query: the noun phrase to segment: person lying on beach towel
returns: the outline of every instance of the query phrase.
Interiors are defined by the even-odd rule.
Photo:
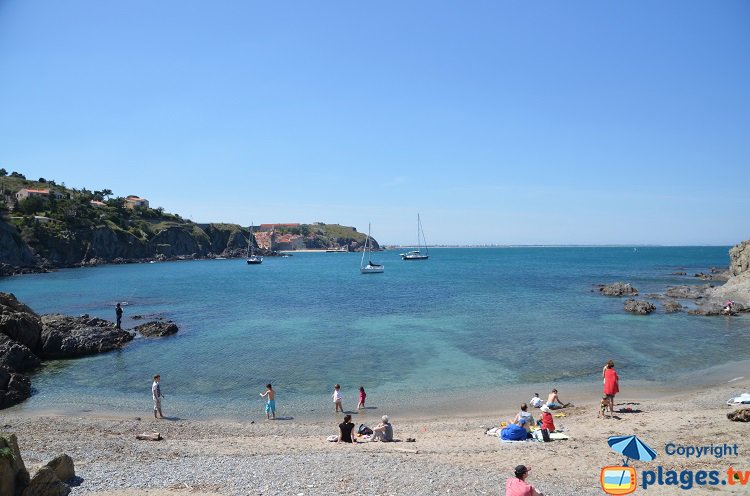
[[[504,428],[500,432],[500,439],[506,441],[522,441],[527,439],[528,434],[525,428],[526,419],[522,417],[517,423],[513,423]]]

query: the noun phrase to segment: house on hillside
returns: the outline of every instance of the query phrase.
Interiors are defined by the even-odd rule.
[[[35,189],[21,188],[16,194],[16,198],[19,202],[27,199],[31,197],[36,197],[49,198],[50,194],[51,194],[57,199],[62,199],[64,195],[58,191],[54,191],[51,193],[49,189]]]
[[[140,207],[149,208],[149,204],[148,200],[134,195],[130,195],[124,199],[124,206],[127,208],[134,209]]]
[[[91,206],[98,207],[102,207],[107,205],[103,202],[98,200],[93,200],[93,199],[89,202]]]
[[[279,251],[285,251],[292,250],[305,249],[304,239],[301,235],[289,234],[285,234],[283,235],[278,235],[274,236],[274,247]]]

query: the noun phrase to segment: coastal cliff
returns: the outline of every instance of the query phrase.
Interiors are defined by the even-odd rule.
[[[714,302],[720,303],[726,300],[732,300],[746,307],[750,305],[750,240],[746,240],[734,246],[729,252],[730,260],[729,269],[731,276],[725,284],[719,287],[710,289],[707,293],[707,298]]]
[[[224,257],[228,258],[244,256],[251,241],[257,254],[269,256],[280,250],[311,249],[329,249],[351,251],[363,248],[365,236],[352,227],[321,223],[272,226],[271,232],[251,234],[248,228],[226,223],[195,223],[159,208],[150,208],[147,200],[134,196],[111,198],[111,190],[92,191],[69,188],[41,178],[37,181],[28,180],[21,174],[15,172],[8,176],[2,176],[0,186],[0,276],[65,267],[89,266],[104,263],[125,263],[141,261]],[[258,244],[261,234],[266,234],[267,245]],[[377,242],[372,240],[374,249],[379,249]]]

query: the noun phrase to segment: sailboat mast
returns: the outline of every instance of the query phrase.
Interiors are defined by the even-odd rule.
[[[418,228],[421,233],[423,243],[425,248],[426,254],[429,254],[429,250],[427,246],[426,240],[423,229],[421,225],[421,221],[419,213],[418,215]]]
[[[365,254],[367,251],[369,241],[371,224],[368,223],[368,232],[366,240],[366,243],[362,253],[361,265],[360,263],[361,268],[364,267],[364,260]]]

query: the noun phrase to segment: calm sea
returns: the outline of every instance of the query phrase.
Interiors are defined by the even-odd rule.
[[[49,362],[32,377],[35,395],[17,409],[24,411],[149,412],[151,375],[161,373],[167,414],[202,418],[216,416],[236,418],[259,415],[263,403],[257,395],[269,381],[278,389],[279,415],[317,417],[332,410],[330,396],[334,383],[341,383],[347,410],[355,406],[357,387],[365,385],[369,403],[383,410],[418,409],[420,404],[438,405],[499,390],[534,385],[597,383],[603,362],[612,357],[625,384],[630,380],[670,382],[682,381],[687,373],[746,358],[750,350],[750,318],[704,318],[659,311],[647,317],[625,314],[622,299],[603,297],[592,291],[594,284],[623,280],[633,283],[643,294],[663,291],[667,285],[702,283],[693,277],[670,275],[677,270],[690,274],[728,265],[728,247],[617,247],[525,248],[433,249],[427,262],[402,262],[394,250],[373,254],[373,259],[385,265],[385,274],[360,275],[358,254],[299,253],[289,258],[267,258],[262,265],[248,267],[242,259],[106,266],[0,279],[0,290],[14,293],[39,313],[88,314],[114,320],[114,302],[126,301],[124,327],[136,325],[133,315],[160,316],[176,321],[181,329],[177,336],[160,339],[139,338],[120,351],[81,359]]]

